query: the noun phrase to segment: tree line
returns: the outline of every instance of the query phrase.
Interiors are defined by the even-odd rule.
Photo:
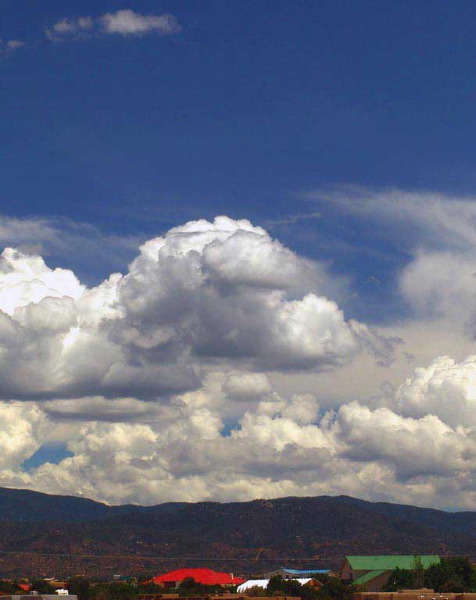
[[[393,571],[385,591],[395,591],[401,589],[416,589],[424,587],[432,589],[438,592],[476,592],[476,570],[468,558],[463,557],[443,558],[440,563],[432,565],[425,569],[422,567],[421,562],[417,558],[413,570],[407,570],[397,569]]]

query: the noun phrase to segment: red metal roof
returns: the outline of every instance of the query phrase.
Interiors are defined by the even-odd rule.
[[[242,578],[234,577],[228,573],[216,572],[210,569],[202,568],[200,569],[180,569],[158,576],[154,577],[152,581],[155,583],[176,582],[180,582],[187,578],[193,578],[198,583],[209,585],[238,585],[244,582]]]

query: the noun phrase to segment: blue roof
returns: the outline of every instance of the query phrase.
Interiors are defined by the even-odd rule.
[[[329,569],[310,569],[302,570],[290,569],[285,567],[281,567],[281,570],[285,571],[288,573],[298,575],[305,575],[314,573],[318,573],[325,574],[329,572]]]

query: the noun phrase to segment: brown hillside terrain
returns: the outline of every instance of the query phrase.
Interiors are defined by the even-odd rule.
[[[79,573],[94,575],[110,575],[114,573],[151,573],[184,566],[209,566],[216,569],[246,574],[260,573],[285,563],[297,567],[336,567],[344,554],[402,553],[476,554],[476,512],[452,513],[384,503],[371,503],[346,497],[287,498],[237,503],[204,502],[195,504],[173,503],[151,507],[112,507],[77,498],[50,496],[24,491],[0,490],[0,573],[5,574],[37,574],[63,576]],[[11,501],[16,507],[11,513],[7,504]]]

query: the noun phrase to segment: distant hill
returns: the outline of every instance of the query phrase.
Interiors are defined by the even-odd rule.
[[[103,519],[127,514],[134,511],[146,511],[167,512],[171,510],[176,510],[185,505],[184,503],[167,503],[151,507],[140,507],[133,505],[111,506],[85,498],[69,496],[52,495],[29,490],[5,488],[0,488],[0,521],[19,521],[23,522],[56,521],[68,523]]]
[[[68,522],[81,521],[105,518],[127,512],[133,507],[126,506],[120,507],[110,507],[104,504],[87,499],[69,496],[55,496],[28,490],[0,488],[0,521],[23,521],[27,522],[48,521],[59,521]]]
[[[29,491],[0,488],[0,574],[53,575],[61,577],[77,573],[104,575],[116,573],[155,573],[183,566],[206,566],[235,573],[258,574],[283,564],[306,568],[337,567],[344,554],[399,553],[428,553],[476,555],[476,512],[455,513],[388,503],[374,503],[344,496],[328,497],[285,498],[238,503],[201,502],[197,503],[169,503],[150,507],[128,506],[110,506],[82,498],[48,495]]]

